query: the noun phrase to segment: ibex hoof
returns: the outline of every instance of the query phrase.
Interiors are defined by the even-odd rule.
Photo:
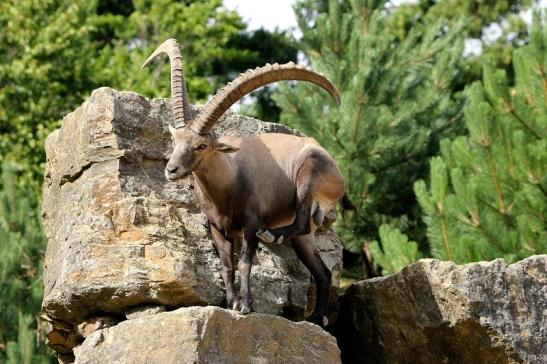
[[[231,309],[235,311],[238,311],[240,308],[240,304],[239,300],[234,300],[232,304],[232,308]]]
[[[316,226],[321,226],[323,223],[325,217],[324,210],[320,207],[318,207],[316,211],[313,215],[313,221]]]
[[[328,221],[332,221],[331,222],[336,220],[336,215],[334,211],[332,210],[328,212],[325,217]]]
[[[250,313],[251,311],[250,306],[246,304],[242,304],[240,311],[240,313],[246,315]]]
[[[277,240],[277,244],[282,244],[282,243],[284,239],[283,235],[281,235]]]
[[[257,231],[256,236],[264,242],[267,243],[273,243],[275,238],[273,234],[268,230],[261,229]]]

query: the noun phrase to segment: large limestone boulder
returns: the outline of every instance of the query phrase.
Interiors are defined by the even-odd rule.
[[[224,297],[220,262],[209,235],[206,217],[200,211],[193,198],[191,178],[178,184],[167,182],[162,171],[172,150],[168,128],[171,118],[169,100],[151,100],[134,93],[102,88],[93,92],[88,101],[64,118],[61,128],[53,132],[46,141],[47,158],[43,198],[43,216],[48,243],[45,261],[43,311],[55,329],[51,335],[56,350],[68,352],[79,338],[73,335],[76,326],[92,316],[106,316],[123,317],[132,307],[145,305],[160,306],[170,309],[194,305],[220,305]],[[290,245],[261,245],[252,272],[252,289],[255,311],[301,320],[309,307],[310,276],[307,270],[298,260]],[[249,135],[268,132],[299,133],[283,126],[229,113],[216,126],[215,132],[220,135]],[[318,234],[318,243],[324,260],[333,273],[333,291],[339,284],[342,250],[338,239],[331,231]]]
[[[340,311],[342,315],[338,335],[345,362],[357,363],[547,363],[547,255],[539,255],[508,266],[503,260],[460,265],[428,259],[420,261],[391,276],[367,280],[356,283],[347,290]]]
[[[286,363],[316,363],[335,364],[340,362],[340,352],[333,337],[317,326],[306,322],[295,323],[283,318],[264,314],[253,314],[246,316],[216,307],[191,307],[121,322],[115,326],[96,331],[85,339],[81,346],[74,349],[75,363],[80,364],[110,363],[125,364],[133,363],[168,364],[201,363],[205,364]]]

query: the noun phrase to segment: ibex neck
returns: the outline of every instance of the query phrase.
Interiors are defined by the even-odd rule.
[[[232,158],[224,153],[218,152],[214,152],[200,163],[198,169],[194,171],[195,178],[201,189],[209,198],[213,200],[216,206],[223,208],[228,208],[234,187],[234,183],[236,176],[236,172]]]

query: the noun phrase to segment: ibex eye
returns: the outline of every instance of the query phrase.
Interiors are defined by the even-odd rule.
[[[201,144],[198,146],[199,151],[200,150],[204,150],[206,149],[208,145],[205,143]]]

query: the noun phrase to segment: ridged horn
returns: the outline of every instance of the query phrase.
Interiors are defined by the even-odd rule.
[[[172,110],[175,121],[175,127],[180,127],[191,124],[192,119],[192,115],[188,100],[186,85],[183,70],[182,57],[179,45],[175,38],[170,38],[161,44],[150,56],[141,67],[144,68],[153,60],[158,56],[163,53],[168,55],[171,67],[171,96]]]
[[[191,128],[199,134],[204,134],[208,133],[216,121],[236,102],[244,96],[258,88],[277,81],[286,80],[300,80],[312,82],[320,86],[328,92],[335,100],[337,105],[340,105],[340,97],[338,92],[332,83],[323,75],[315,72],[300,65],[296,65],[292,62],[280,65],[276,63],[273,65],[267,64],[266,66],[247,71],[239,75],[236,79],[229,83],[216,94],[204,107],[198,115],[193,123]]]

